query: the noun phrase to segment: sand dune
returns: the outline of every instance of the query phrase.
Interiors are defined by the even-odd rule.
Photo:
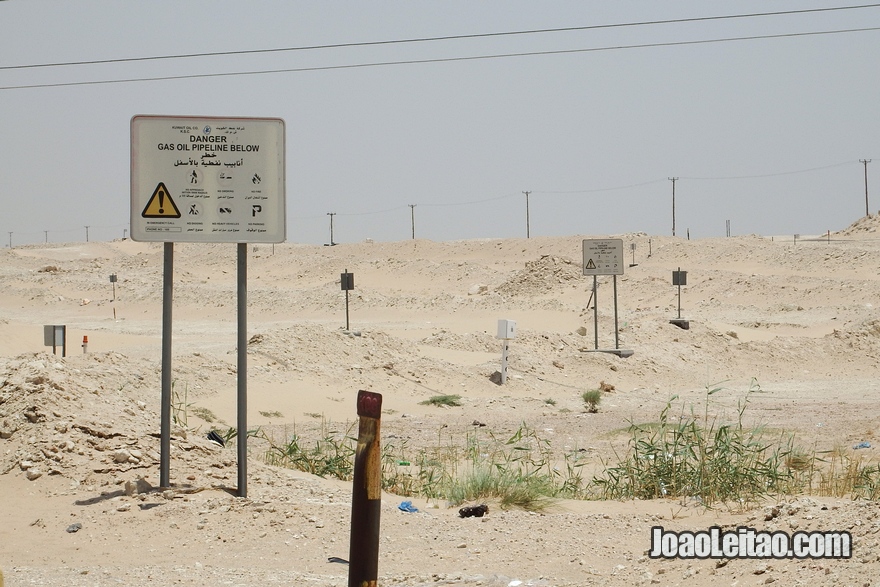
[[[872,216],[824,238],[747,236],[701,240],[622,234],[627,269],[617,280],[619,347],[634,351],[628,359],[595,350],[615,347],[612,277],[598,278],[598,327],[594,330],[590,277],[582,275],[582,241],[585,237],[433,242],[419,240],[317,247],[291,244],[248,247],[248,423],[278,436],[295,429],[306,437],[327,425],[343,431],[354,420],[357,389],[383,393],[383,436],[418,447],[437,442],[438,434],[464,438],[478,421],[501,436],[527,423],[560,447],[583,447],[590,472],[627,446],[626,425],[654,419],[672,395],[698,405],[717,386],[711,409],[721,418],[735,417],[737,402],[755,386],[748,421],[792,433],[815,450],[848,449],[860,442],[876,443],[876,405],[880,371],[880,241],[873,239],[880,219]],[[7,585],[271,584],[345,585],[347,569],[327,557],[347,557],[351,485],[265,465],[259,441],[251,447],[248,500],[231,496],[236,480],[235,449],[218,447],[204,439],[206,429],[236,422],[236,259],[233,245],[185,244],[175,245],[173,379],[186,426],[175,427],[171,492],[137,490],[158,483],[163,246],[129,241],[24,246],[0,251],[0,481],[2,518],[0,560]],[[564,502],[544,514],[493,509],[485,519],[459,519],[454,508],[429,509],[425,498],[414,498],[419,514],[398,511],[399,495],[383,499],[380,585],[533,585],[730,584],[870,584],[879,577],[877,504],[806,496],[778,498],[790,504],[765,521],[765,507],[707,510],[671,500],[623,502]],[[853,531],[858,548],[847,561],[660,561],[646,558],[651,525],[703,530],[715,524]],[[510,380],[497,384],[502,344],[495,336],[498,319],[516,319],[519,334],[510,344]],[[67,325],[67,357],[43,345],[43,324]],[[586,414],[580,394],[601,382],[612,384],[597,414]],[[689,272],[679,300],[688,331],[671,324],[680,304],[670,276],[678,267]],[[349,307],[351,332],[345,330],[345,296],[338,279],[345,269],[356,274]],[[461,394],[462,407],[438,408],[419,403],[437,394]],[[83,526],[76,534],[64,531],[76,521]]]

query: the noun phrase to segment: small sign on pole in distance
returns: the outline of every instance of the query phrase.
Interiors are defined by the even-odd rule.
[[[150,242],[281,243],[286,239],[285,183],[285,125],[282,119],[149,116],[138,116],[131,119],[131,236],[133,240]]]
[[[593,275],[624,275],[623,244],[623,239],[584,239],[583,244],[583,272],[584,276]]]
[[[66,357],[66,325],[44,325],[44,346],[53,346],[53,354],[56,354],[56,350],[58,346],[62,346],[62,357]]]
[[[687,285],[687,271],[682,271],[680,267],[672,272],[672,284],[678,287],[678,313],[677,318],[670,320],[670,323],[675,325],[685,330],[689,330],[689,321],[681,318],[681,287]]]

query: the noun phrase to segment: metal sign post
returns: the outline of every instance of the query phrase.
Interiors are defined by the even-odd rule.
[[[160,487],[166,488],[170,486],[170,448],[172,377],[172,328],[173,266],[174,242],[165,242],[164,248],[162,336],[162,351],[161,355],[162,367],[161,379],[160,432]]]
[[[598,321],[597,298],[597,287],[598,289],[597,275],[593,274],[593,281],[592,296],[594,316],[594,349],[598,351]]]
[[[171,373],[173,246],[175,242],[237,243],[238,378],[237,389],[238,496],[247,497],[247,318],[247,243],[283,243],[286,237],[285,190],[285,125],[283,120],[274,118],[230,118],[163,116],[136,116],[131,119],[131,238],[136,241],[164,242],[162,361],[160,487],[170,487]]]
[[[624,275],[624,266],[623,243],[622,239],[584,239],[583,244],[583,275],[593,275],[593,286],[592,297],[594,313],[594,351],[609,352],[622,357],[632,356],[633,351],[619,348],[618,307],[617,284],[617,275]],[[598,275],[613,275],[613,281],[615,345],[614,350],[600,350],[598,343],[598,328],[597,279]]]
[[[681,288],[683,285],[687,285],[687,271],[682,271],[679,266],[678,270],[674,271],[672,277],[672,284],[678,287],[678,309],[677,318],[669,321],[671,323],[685,330],[689,330],[689,321],[681,319]]]
[[[342,290],[345,291],[345,300],[346,322],[346,332],[350,331],[349,318],[349,291],[354,289],[354,274],[350,273],[346,270],[341,274],[340,281]]]
[[[247,243],[237,243],[237,301],[238,321],[237,344],[237,425],[238,491],[239,497],[247,497],[247,331]]]
[[[113,303],[113,311],[114,321],[117,319],[115,303],[116,295],[116,291],[117,275],[112,273],[109,277],[110,282],[112,286],[112,298],[111,302]]]

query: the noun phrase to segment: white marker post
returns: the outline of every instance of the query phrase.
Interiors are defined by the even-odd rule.
[[[508,366],[509,341],[515,338],[516,330],[516,322],[513,320],[502,319],[498,321],[498,327],[497,338],[502,340],[502,353],[500,375],[500,380],[501,384],[505,384],[507,380]]]

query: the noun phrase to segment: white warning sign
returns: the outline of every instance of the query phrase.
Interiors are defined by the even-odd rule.
[[[583,244],[583,275],[624,275],[623,251],[623,239],[584,239]]]
[[[131,121],[131,238],[136,241],[179,242],[281,243],[286,239],[285,178],[285,125],[283,120],[271,118],[232,118],[153,116],[134,116]]]

